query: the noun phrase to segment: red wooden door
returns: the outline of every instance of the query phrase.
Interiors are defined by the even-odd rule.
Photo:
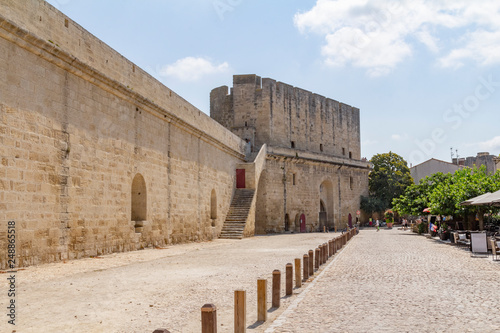
[[[348,218],[348,222],[349,228],[353,229],[351,228],[353,228],[352,221],[352,216],[349,212]]]
[[[300,217],[300,231],[301,233],[305,233],[306,231],[306,219],[304,214],[303,213]]]
[[[236,169],[236,188],[245,188],[245,169]]]

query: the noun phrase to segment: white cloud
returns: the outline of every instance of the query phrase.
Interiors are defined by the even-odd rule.
[[[325,42],[321,51],[328,66],[342,66],[351,65],[355,67],[365,68],[370,76],[377,76],[389,74],[399,63],[412,56],[416,45],[423,44],[433,53],[437,54],[439,66],[455,68],[460,67],[467,60],[471,60],[480,65],[488,65],[500,62],[500,51],[500,0],[483,0],[480,5],[476,2],[464,0],[318,0],[310,11],[294,15],[295,26],[303,33],[311,32],[324,36]],[[464,28],[468,31],[462,38],[456,38],[457,34],[461,34]]]
[[[362,145],[366,146],[378,144],[378,141],[374,140],[366,139],[368,140],[364,140],[362,141]]]
[[[452,50],[448,55],[441,58],[439,62],[442,67],[458,68],[464,65],[464,61],[471,59],[481,65],[491,65],[500,62],[498,55],[500,54],[500,31],[491,32],[489,31],[479,30],[465,35],[463,39],[465,44],[461,47]]]
[[[491,151],[489,152],[495,151],[499,151],[500,149],[500,136],[496,136],[496,137],[486,141],[478,143],[478,146],[480,150]]]
[[[404,141],[408,139],[408,135],[406,134],[400,135],[402,134],[393,134],[392,136],[391,134],[391,139],[395,141]]]
[[[213,64],[210,60],[202,57],[186,57],[178,60],[174,63],[163,67],[159,73],[162,76],[174,77],[182,81],[199,81],[203,76],[227,72],[229,70],[229,66],[227,62],[217,65]]]

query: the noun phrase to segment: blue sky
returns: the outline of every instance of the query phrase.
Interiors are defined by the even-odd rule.
[[[496,0],[469,1],[465,0],[316,0],[182,0],[48,0],[57,8],[204,112],[209,114],[209,90],[222,85],[232,86],[232,74],[255,74],[291,84],[357,107],[361,109],[361,155],[370,158],[375,154],[393,151],[414,165],[432,157],[450,161],[450,147],[462,157],[475,156],[478,151],[487,151],[498,156],[500,152],[500,2]]]

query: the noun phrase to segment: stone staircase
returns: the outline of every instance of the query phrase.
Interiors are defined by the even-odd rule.
[[[233,199],[230,206],[228,215],[227,215],[222,229],[220,238],[227,239],[242,239],[247,217],[251,206],[252,201],[254,196],[255,190],[251,189],[236,189]]]

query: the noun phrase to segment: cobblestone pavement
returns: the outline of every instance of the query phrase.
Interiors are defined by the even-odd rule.
[[[268,332],[500,332],[500,262],[493,262],[491,257],[487,258],[471,257],[469,252],[453,246],[406,231],[384,229],[379,232],[364,229],[337,255],[316,279],[273,323],[265,325],[262,330]]]

